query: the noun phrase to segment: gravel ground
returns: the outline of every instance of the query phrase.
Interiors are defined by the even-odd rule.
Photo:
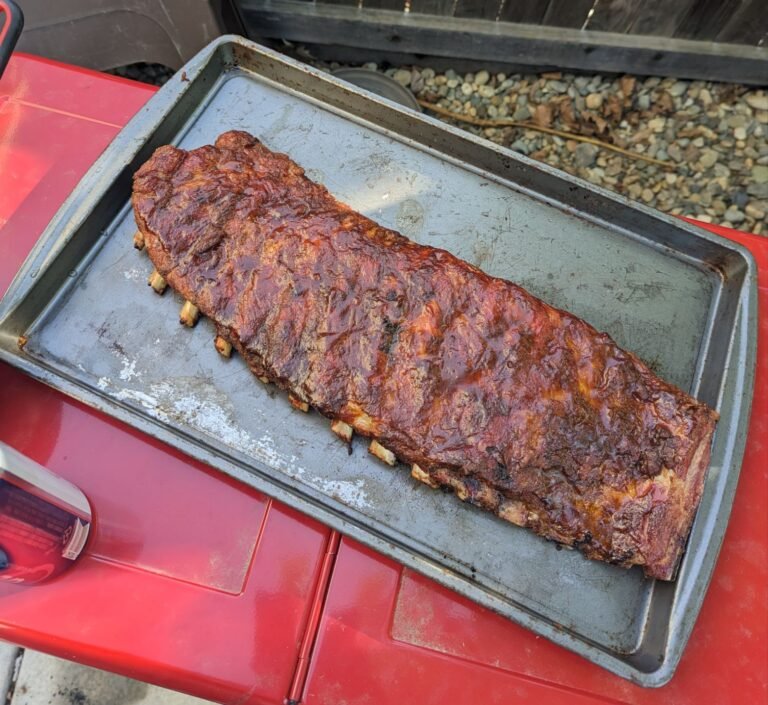
[[[479,127],[456,122],[463,128],[517,151],[661,210],[768,236],[768,92],[738,85],[659,78],[611,77],[562,73],[526,74],[437,72],[427,67],[393,67],[383,71],[423,100],[472,119],[511,120],[591,137],[639,155],[653,158],[662,164],[651,163],[592,144],[518,127]],[[117,74],[160,85],[173,73],[168,68],[145,64],[114,70]],[[364,67],[379,70],[375,63]],[[338,68],[337,63],[322,68]]]
[[[655,165],[590,144],[522,128],[502,127],[460,126],[512,149],[661,210],[768,235],[768,92],[735,85],[658,78],[610,77],[558,73],[505,75],[481,71],[462,75],[450,70],[440,74],[428,68],[398,67],[385,71],[421,99],[470,118],[507,119],[589,136],[664,163]]]

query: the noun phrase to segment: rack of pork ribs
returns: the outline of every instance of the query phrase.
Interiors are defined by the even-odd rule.
[[[575,316],[544,303],[515,284],[490,276],[443,250],[414,243],[340,203],[287,156],[273,152],[246,132],[225,132],[211,145],[188,151],[163,145],[135,174],[132,200],[137,224],[134,246],[145,250],[156,268],[148,283],[160,294],[169,286],[185,298],[180,322],[193,327],[201,312],[216,325],[215,348],[226,358],[236,349],[259,380],[287,391],[292,405],[303,412],[313,408],[331,420],[331,429],[348,444],[354,433],[371,438],[369,452],[390,465],[409,463],[413,477],[434,488],[450,488],[459,498],[592,558],[627,567],[640,564],[648,577],[673,578],[702,492],[717,413],[652,373],[642,361]]]

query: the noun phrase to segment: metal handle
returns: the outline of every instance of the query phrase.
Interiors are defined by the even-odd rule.
[[[1,77],[22,30],[24,20],[22,11],[14,0],[0,0],[0,15],[3,19],[3,23],[0,27],[0,77]]]

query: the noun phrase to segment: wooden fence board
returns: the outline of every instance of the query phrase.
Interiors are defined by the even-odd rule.
[[[696,0],[682,20],[680,25],[675,34],[675,37],[695,39],[701,41],[713,41],[723,28],[748,0]]]
[[[461,17],[478,19],[495,20],[499,11],[501,0],[457,0],[455,4],[454,16]]]
[[[640,4],[635,0],[597,0],[593,8],[593,12],[583,28],[592,31],[602,31],[618,33],[627,33],[637,17],[640,9]]]
[[[417,13],[433,15],[440,15],[447,16],[452,14],[454,0],[411,0],[410,7],[410,13]]]
[[[595,4],[596,0],[551,0],[542,23],[546,25],[561,27],[570,27],[581,29],[587,20],[589,12]]]
[[[405,4],[405,0],[362,0],[362,5],[363,9],[367,8],[376,9],[386,9],[400,11],[400,12],[404,11]]]
[[[630,29],[631,34],[673,37],[681,22],[694,4],[695,0],[675,0],[671,2],[667,0],[644,0],[638,3],[639,10]]]
[[[514,22],[526,24],[541,24],[548,8],[549,0],[505,0],[500,11],[498,20],[508,22]]]
[[[715,39],[719,42],[723,42],[756,45],[762,42],[764,46],[768,46],[768,0],[752,0],[740,8],[726,24]]]
[[[575,29],[376,10],[360,12],[356,7],[278,0],[242,0],[243,15],[249,27],[259,36],[361,49],[361,55],[388,52],[424,57],[445,57],[455,62],[465,58],[497,65],[527,66],[539,71],[546,67],[615,73],[632,72],[637,74],[740,82],[764,86],[768,81],[768,50],[759,47],[602,32],[585,32]]]

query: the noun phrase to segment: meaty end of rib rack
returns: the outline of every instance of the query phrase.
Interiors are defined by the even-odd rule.
[[[655,376],[640,360],[572,314],[551,307],[510,282],[493,277],[442,250],[419,245],[353,211],[313,181],[288,156],[274,153],[246,132],[226,132],[212,145],[189,151],[161,146],[134,176],[133,207],[148,255],[166,282],[214,322],[220,338],[234,346],[257,376],[266,378],[331,419],[344,422],[411,465],[413,476],[433,487],[451,488],[460,498],[553,541],[579,549],[588,557],[627,567],[639,564],[650,578],[672,579],[701,496],[717,414],[704,404]]]

